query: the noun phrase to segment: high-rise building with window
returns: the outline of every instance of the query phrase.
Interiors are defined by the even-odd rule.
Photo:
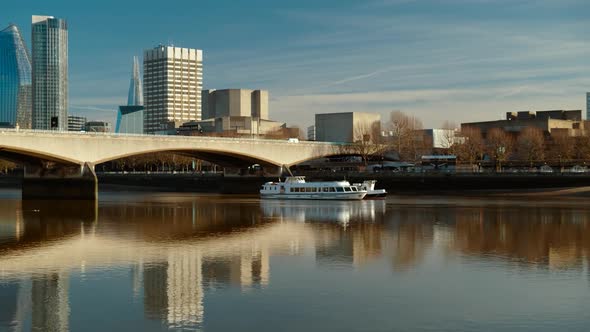
[[[159,46],[144,52],[144,78],[145,112],[144,129],[146,133],[152,134],[172,122],[179,123],[201,119],[202,64],[203,55],[201,50],[168,46]]]
[[[31,114],[32,110],[31,89],[32,80],[31,73],[31,65],[30,56],[20,32],[16,26],[12,24],[0,32],[0,123],[5,123],[12,127],[17,125],[21,128],[31,128]]]
[[[134,57],[131,80],[128,95],[128,101],[126,106],[119,106],[116,123],[115,132],[117,133],[140,134],[144,134],[144,117],[143,94],[141,78],[138,61],[137,57]]]
[[[32,95],[33,99],[32,116],[34,129],[57,130],[67,130],[68,125],[68,29],[66,21],[49,16],[36,16],[32,17]]]

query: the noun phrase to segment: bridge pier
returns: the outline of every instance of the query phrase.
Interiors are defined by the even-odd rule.
[[[43,200],[50,199],[93,200],[97,199],[98,183],[93,164],[86,163],[83,165],[63,165],[50,162],[45,162],[40,165],[29,165],[25,166],[22,188],[22,199],[38,199]]]

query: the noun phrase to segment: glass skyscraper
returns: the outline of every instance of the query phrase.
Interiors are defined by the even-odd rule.
[[[30,56],[19,30],[15,25],[11,25],[0,32],[0,123],[11,126],[17,126],[28,129],[31,128],[31,114],[32,110],[31,87],[32,81]]]
[[[66,20],[58,19],[51,16],[32,16],[32,94],[33,98],[32,121],[33,129],[58,130],[67,130],[68,126],[68,32]]]
[[[144,134],[144,116],[143,95],[141,77],[139,67],[138,57],[133,57],[133,64],[132,73],[128,95],[128,99],[127,106],[119,106],[115,131],[117,133],[140,134]]]

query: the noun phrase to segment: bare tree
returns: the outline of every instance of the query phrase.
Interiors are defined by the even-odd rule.
[[[590,132],[586,131],[583,136],[576,137],[575,142],[575,151],[574,156],[576,159],[583,160],[585,161],[590,159]]]
[[[352,153],[360,155],[365,165],[367,165],[370,157],[380,154],[384,149],[381,140],[380,126],[379,123],[375,123],[371,124],[367,123],[360,123],[355,126],[353,134],[355,141],[350,147]]]
[[[400,111],[391,111],[388,127],[392,134],[390,145],[396,150],[400,157],[400,159],[416,159],[418,148],[418,141],[416,138],[416,132],[423,128],[421,120],[416,117],[408,115]]]
[[[16,164],[13,163],[5,160],[0,159],[0,172],[5,173],[7,173],[15,169],[16,168]]]
[[[563,172],[563,163],[569,161],[574,157],[575,153],[576,142],[574,138],[569,136],[567,132],[560,131],[552,132],[551,138],[547,145],[547,158],[553,162],[553,163],[558,162],[560,168],[560,172]]]
[[[453,151],[457,157],[458,160],[466,162],[473,168],[476,162],[481,159],[483,154],[485,150],[485,146],[483,141],[481,132],[479,128],[473,127],[468,127],[461,128],[461,131],[459,135],[461,142],[453,146]]]
[[[486,145],[487,149],[486,150],[487,154],[494,160],[496,171],[502,171],[502,163],[508,159],[512,152],[514,145],[513,138],[501,128],[493,128],[487,133]]]
[[[443,148],[447,150],[452,153],[452,148],[455,143],[457,143],[457,135],[456,135],[459,131],[459,126],[455,122],[446,120],[448,121],[444,121],[441,127],[444,130],[442,138],[442,142]]]
[[[534,127],[528,127],[523,129],[518,138],[517,143],[517,149],[519,158],[527,161],[532,168],[534,162],[537,161],[543,160],[544,156],[545,145],[545,141],[543,132],[541,129]]]

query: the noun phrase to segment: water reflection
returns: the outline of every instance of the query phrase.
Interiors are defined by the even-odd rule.
[[[466,265],[476,262],[523,273],[532,268],[544,267],[549,270],[585,271],[590,247],[589,211],[584,205],[562,206],[501,201],[442,204],[398,198],[384,200],[353,202],[264,201],[217,197],[172,196],[121,197],[98,204],[90,203],[25,202],[4,199],[0,208],[0,313],[0,326],[10,326],[14,331],[34,329],[60,331],[74,329],[70,323],[75,307],[71,303],[72,282],[77,285],[90,276],[97,278],[121,269],[128,271],[126,283],[132,297],[139,300],[145,319],[164,323],[168,327],[204,327],[207,294],[221,289],[238,289],[241,293],[257,292],[271,286],[272,259],[291,256],[313,257],[317,269],[353,269],[361,271],[372,264],[384,265],[395,274],[422,268],[428,258],[443,262],[454,260]],[[96,289],[91,292],[110,292],[110,289]]]

